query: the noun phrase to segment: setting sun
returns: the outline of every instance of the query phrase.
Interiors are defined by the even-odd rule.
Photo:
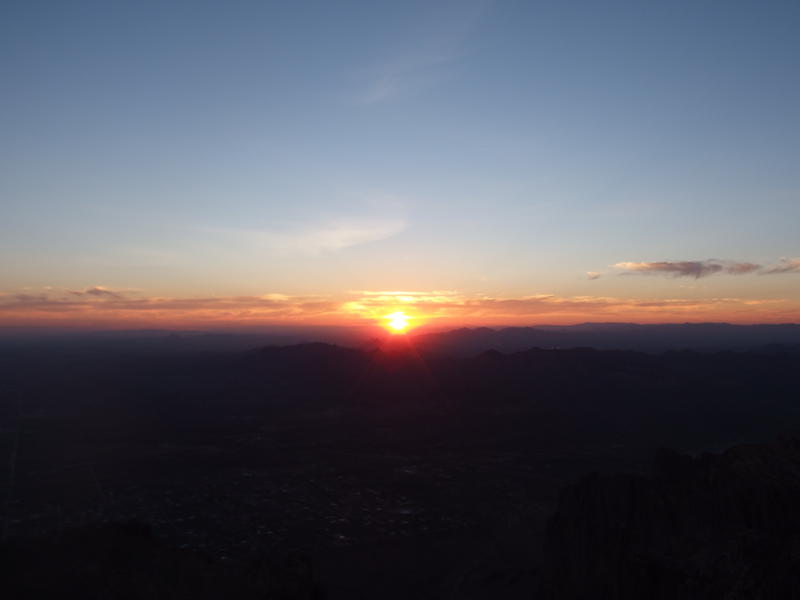
[[[387,319],[387,327],[396,333],[403,333],[408,329],[410,316],[409,318],[404,312],[399,311],[385,316],[384,318]]]

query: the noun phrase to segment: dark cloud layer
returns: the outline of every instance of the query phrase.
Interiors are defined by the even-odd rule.
[[[662,275],[677,277],[692,277],[696,279],[722,273],[737,275],[753,273],[761,269],[761,265],[745,262],[738,262],[710,259],[701,261],[675,261],[639,262],[621,262],[614,265],[615,268],[623,269],[625,274]]]

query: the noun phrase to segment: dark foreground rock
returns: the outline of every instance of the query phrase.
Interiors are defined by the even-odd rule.
[[[657,457],[654,476],[590,476],[563,491],[557,511],[549,522],[544,551],[541,597],[554,600],[652,599],[757,600],[800,598],[800,441],[788,441],[769,446],[753,445],[735,447],[719,455],[706,454],[696,458],[664,451]]]

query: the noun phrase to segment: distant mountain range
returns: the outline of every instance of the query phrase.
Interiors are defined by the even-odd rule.
[[[426,351],[449,355],[469,356],[488,350],[511,352],[526,350],[534,347],[547,349],[588,347],[602,349],[634,350],[648,352],[689,349],[698,351],[745,350],[757,350],[763,347],[781,345],[791,347],[800,346],[800,324],[786,324],[735,325],[724,323],[700,323],[643,325],[627,323],[587,323],[571,326],[550,326],[494,328],[466,328],[443,332],[413,335],[414,344]]]
[[[420,352],[463,357],[474,356],[488,350],[515,352],[533,348],[556,349],[588,347],[602,349],[659,352],[670,350],[723,351],[754,351],[769,345],[772,352],[782,345],[790,350],[800,346],[800,324],[772,324],[738,325],[723,323],[649,324],[617,323],[585,323],[576,325],[490,328],[465,328],[443,331],[413,331],[404,336],[391,336],[379,327],[304,327],[283,326],[260,331],[190,331],[144,330],[93,332],[25,332],[0,329],[0,351],[46,348],[55,351],[100,350],[102,354],[178,354],[198,352],[236,352],[264,346],[280,346],[319,342],[360,349],[373,349],[396,343],[398,338],[411,341]]]

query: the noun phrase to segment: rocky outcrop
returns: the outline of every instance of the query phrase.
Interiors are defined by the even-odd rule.
[[[720,455],[706,454],[696,458],[663,451],[657,458],[653,476],[590,476],[562,491],[558,509],[549,522],[544,551],[541,597],[556,600],[722,599],[800,599],[800,441],[789,441],[769,446],[738,446]]]

